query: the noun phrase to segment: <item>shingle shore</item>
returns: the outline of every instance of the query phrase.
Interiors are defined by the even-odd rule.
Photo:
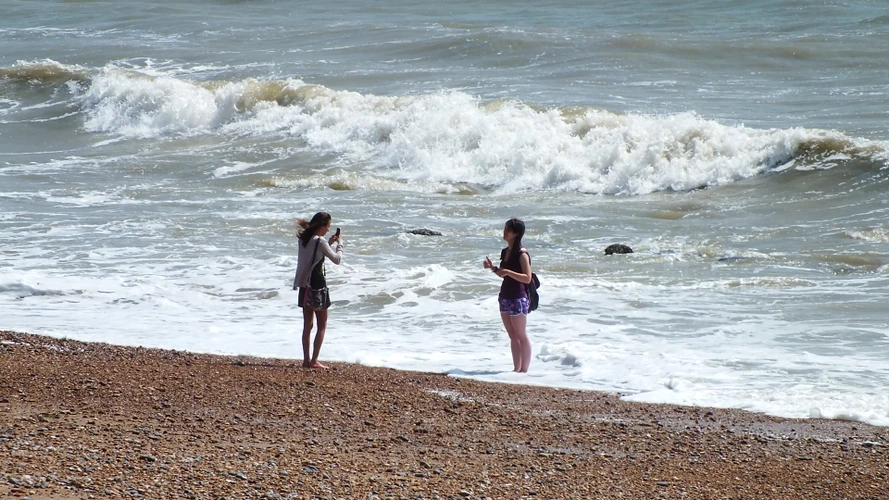
[[[327,371],[301,369],[294,360],[220,356],[82,342],[0,331],[0,497],[40,499],[128,498],[269,499],[523,499],[889,499],[889,429],[854,422],[778,419],[744,411],[629,403],[612,394],[481,382],[433,374],[333,363]]]

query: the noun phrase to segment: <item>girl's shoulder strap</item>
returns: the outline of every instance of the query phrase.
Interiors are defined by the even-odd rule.
[[[299,241],[300,245],[306,248],[308,248],[309,245],[312,241],[320,239],[321,237],[317,235],[313,235],[309,240],[304,243],[303,242],[302,238],[300,236]]]

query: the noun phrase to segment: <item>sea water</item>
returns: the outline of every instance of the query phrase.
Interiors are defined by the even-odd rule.
[[[874,2],[607,2],[358,2],[124,2],[2,2],[0,48],[0,328],[117,344],[301,359],[301,314],[291,287],[297,257],[296,219],[328,210],[346,240],[344,264],[325,266],[334,302],[322,359],[437,372],[486,380],[620,392],[628,400],[742,408],[782,416],[851,419],[888,426],[889,341],[889,169],[889,16]],[[498,279],[480,266],[485,256],[499,255],[503,223],[520,216],[528,226],[524,241],[541,282],[541,307],[528,318],[534,354],[530,374],[513,374],[507,338],[497,311]],[[604,256],[611,243],[627,243],[634,254]],[[441,236],[412,235],[414,229],[436,230]]]

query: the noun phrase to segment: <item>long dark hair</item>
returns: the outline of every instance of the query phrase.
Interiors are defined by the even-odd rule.
[[[521,219],[515,218],[511,218],[505,223],[505,228],[516,234],[516,236],[513,242],[511,254],[507,258],[508,261],[512,261],[519,256],[522,245],[522,238],[525,232],[525,224]]]
[[[330,214],[326,212],[317,212],[312,218],[310,222],[304,219],[298,219],[297,222],[301,228],[298,233],[301,244],[304,246],[308,245],[309,241],[315,236],[320,228],[330,224],[332,218]]]

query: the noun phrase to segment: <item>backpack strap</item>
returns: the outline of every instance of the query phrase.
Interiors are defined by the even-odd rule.
[[[535,289],[539,286],[539,282],[537,279],[536,274],[532,273],[531,282],[527,284],[519,283],[525,288],[526,292],[529,285],[534,287]],[[530,254],[526,248],[522,247],[519,253],[528,255],[529,259],[529,264],[531,259]]]
[[[531,260],[530,252],[529,254],[528,250],[523,247],[522,247],[519,252],[520,256],[521,254],[525,254],[528,255],[529,259],[529,264]]]
[[[316,257],[320,244],[321,238],[319,235],[317,238],[316,236],[316,244],[315,249],[313,253],[312,262],[314,262],[314,258]]]

